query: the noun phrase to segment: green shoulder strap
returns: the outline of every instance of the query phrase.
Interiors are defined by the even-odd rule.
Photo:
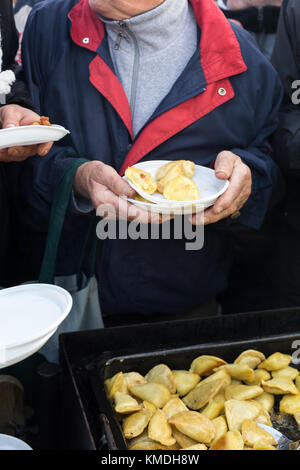
[[[89,160],[83,159],[78,159],[66,169],[55,191],[51,209],[50,219],[45,251],[39,277],[39,283],[53,283],[54,281],[56,266],[56,261],[59,244],[67,210],[69,203],[72,190],[73,184],[77,169],[84,163],[85,163]]]

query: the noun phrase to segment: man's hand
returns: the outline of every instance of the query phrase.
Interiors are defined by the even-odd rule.
[[[40,120],[40,116],[34,112],[26,108],[21,107],[20,105],[6,105],[0,108],[0,122],[3,129],[21,126],[30,125],[34,122]],[[30,156],[37,154],[43,156],[47,154],[51,148],[53,143],[52,142],[48,142],[37,145],[17,146],[0,150],[0,162],[18,162],[23,161]]]
[[[251,193],[252,181],[251,172],[248,166],[242,162],[241,158],[229,151],[222,151],[217,157],[215,164],[215,171],[216,177],[223,180],[227,179],[231,182],[225,193],[221,196],[219,198],[213,207],[199,214],[192,217],[192,223],[196,225],[206,225],[215,223],[236,213],[242,208],[248,199]]]
[[[106,216],[110,218],[114,218],[130,220],[134,220],[141,223],[161,223],[159,214],[151,213],[143,210],[129,203],[120,196],[132,198],[135,192],[121,176],[110,166],[98,161],[92,161],[84,164],[78,169],[75,177],[74,186],[75,193],[91,200],[94,206],[97,210],[97,214],[101,216]]]

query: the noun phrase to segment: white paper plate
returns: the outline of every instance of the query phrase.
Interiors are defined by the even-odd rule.
[[[33,450],[28,444],[21,440],[12,436],[4,434],[0,434],[0,451],[5,450]]]
[[[60,324],[70,312],[72,305],[72,296],[65,290],[56,286],[44,284],[30,284],[6,289],[0,291],[0,368],[20,361],[32,354],[42,347],[45,343],[54,333]]]
[[[125,177],[123,177],[134,190],[144,198],[152,202],[147,203],[130,199],[128,201],[146,210],[150,210],[157,213],[168,214],[188,214],[200,212],[213,205],[220,196],[225,192],[229,185],[229,180],[221,180],[216,177],[214,170],[199,165],[195,165],[195,173],[192,179],[196,184],[201,195],[201,199],[197,201],[186,201],[182,202],[178,201],[167,201],[162,194],[158,193],[150,195],[136,188],[134,184]],[[170,162],[165,160],[161,161],[152,161],[142,162],[134,165],[134,167],[142,169],[150,173],[154,178],[158,169],[163,165]]]
[[[69,131],[63,127],[58,125],[45,126],[37,125],[32,125],[30,126],[23,126],[5,129],[0,129],[0,149],[16,146],[31,145],[60,140],[66,135],[69,134]]]

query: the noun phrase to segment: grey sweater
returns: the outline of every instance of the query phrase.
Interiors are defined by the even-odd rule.
[[[131,109],[133,125],[133,131],[134,137],[150,118],[157,107],[170,90],[183,71],[196,49],[197,45],[197,26],[192,7],[187,0],[165,0],[157,7],[144,13],[120,22],[101,18],[105,25],[108,37],[110,51],[116,74],[120,80],[127,96]]]

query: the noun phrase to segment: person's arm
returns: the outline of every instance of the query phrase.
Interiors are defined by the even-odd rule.
[[[275,47],[271,61],[279,74],[284,88],[284,98],[280,112],[280,119],[279,126],[274,137],[273,142],[276,160],[285,173],[297,176],[296,170],[300,170],[300,95],[299,91],[300,82],[296,83],[294,82],[300,80],[300,3],[296,0],[285,0],[282,7]]]

